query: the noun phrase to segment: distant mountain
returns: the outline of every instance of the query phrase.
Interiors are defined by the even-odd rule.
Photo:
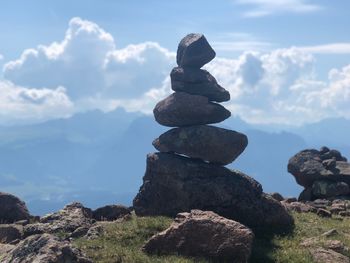
[[[74,200],[78,200],[91,207],[95,207],[109,203],[123,203],[129,205],[140,187],[145,169],[147,153],[156,151],[152,145],[152,140],[168,129],[157,124],[152,117],[128,112],[120,109],[109,113],[94,111],[76,115],[72,118],[56,120],[34,125],[7,127],[0,127],[0,191],[12,192],[25,200],[33,214],[41,214],[56,210],[65,204]],[[275,132],[261,126],[257,126],[246,123],[240,119],[232,117],[219,125],[228,128],[246,133],[250,142],[246,150],[230,167],[241,170],[259,181],[266,192],[278,191],[287,196],[295,196],[300,192],[300,188],[295,182],[293,177],[287,173],[287,164],[290,157],[302,149],[325,144],[343,150],[345,155],[349,154],[350,142],[344,129],[348,130],[349,120],[330,120],[292,130]],[[326,125],[332,125],[331,129]]]

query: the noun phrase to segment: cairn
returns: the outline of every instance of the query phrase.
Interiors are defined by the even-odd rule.
[[[238,171],[233,171],[223,166],[234,161],[244,150],[249,142],[246,135],[238,132],[209,125],[221,122],[231,116],[231,112],[218,103],[230,100],[230,93],[219,85],[214,77],[207,71],[200,68],[215,58],[215,52],[202,34],[190,34],[181,40],[177,52],[177,66],[171,72],[171,87],[175,92],[156,105],[153,112],[156,120],[159,124],[170,127],[174,127],[163,134],[153,141],[153,146],[160,152],[148,154],[146,172],[140,190],[133,203],[136,214],[141,215],[161,215],[174,216],[178,213],[194,209],[209,210],[252,227],[269,225],[280,226],[292,225],[293,220],[281,204],[263,193],[261,185],[253,179]]]

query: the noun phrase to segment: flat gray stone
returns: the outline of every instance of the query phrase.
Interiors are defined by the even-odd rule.
[[[234,161],[245,149],[248,143],[247,136],[241,133],[217,127],[205,125],[200,125],[198,126],[192,126],[172,129],[164,133],[158,138],[153,141],[153,146],[161,152],[173,152],[191,157],[192,158],[198,158],[208,162],[226,165]]]
[[[222,121],[230,117],[231,113],[224,107],[218,104],[209,101],[207,97],[202,96],[198,95],[192,95],[182,92],[177,92],[172,94],[163,100],[158,103],[155,107],[153,111],[156,121],[160,124],[165,126],[174,127],[189,126],[206,124],[217,123]]]

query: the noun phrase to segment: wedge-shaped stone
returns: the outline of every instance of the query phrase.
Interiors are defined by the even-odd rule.
[[[153,141],[153,146],[158,150],[162,152],[173,152],[186,155],[192,158],[197,158],[214,163],[221,164],[228,164],[234,161],[245,149],[248,143],[248,139],[244,134],[229,130],[212,126],[204,125],[197,126],[194,126],[171,129],[160,136],[160,137]]]
[[[204,65],[212,60],[216,55],[215,51],[212,48],[206,39],[204,35],[200,34],[191,33],[184,37],[180,42],[177,51],[177,64],[182,67],[191,67],[200,68]]]
[[[230,100],[230,96],[229,92],[219,85],[216,80],[208,71],[200,69],[192,68],[187,68],[175,67],[171,72],[170,76],[171,78],[171,86],[174,91],[181,91],[186,92],[190,94],[197,95],[201,95],[207,97],[210,101],[214,101],[221,102]]]
[[[210,102],[207,97],[196,95],[192,95],[182,92],[177,92],[172,94],[163,100],[158,103],[155,107],[153,111],[156,121],[160,124],[165,126],[174,127],[208,124],[221,122],[231,116],[230,111],[218,104]]]

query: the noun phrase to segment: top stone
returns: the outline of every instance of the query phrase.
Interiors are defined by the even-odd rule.
[[[177,64],[181,67],[189,67],[200,68],[212,60],[216,55],[215,51],[212,48],[206,39],[204,35],[200,34],[190,33],[180,41],[177,51]]]

